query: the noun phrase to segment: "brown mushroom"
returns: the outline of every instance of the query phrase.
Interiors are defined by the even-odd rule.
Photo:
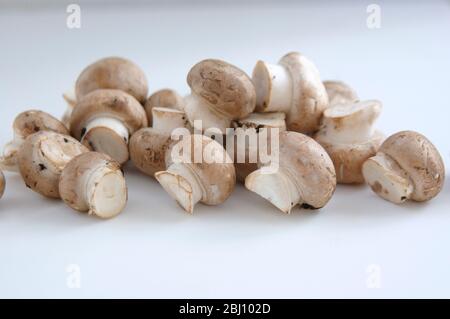
[[[6,184],[6,180],[4,175],[1,169],[0,171],[0,199],[1,199],[4,193],[5,188]]]
[[[173,108],[182,111],[184,110],[184,101],[182,97],[175,91],[170,89],[163,89],[157,91],[150,96],[147,100],[144,106],[147,116],[149,125],[152,125],[152,110],[154,107]]]
[[[94,91],[79,100],[72,114],[70,124],[71,134],[92,150],[107,154],[117,161],[121,164],[125,163],[129,158],[128,145],[129,136],[139,129],[147,126],[147,118],[144,110],[137,100],[132,96],[123,91],[117,90],[105,89]]]
[[[278,64],[270,64],[262,61],[258,61],[253,71],[252,79],[256,90],[256,112],[284,112],[286,115],[286,123],[288,131],[294,131],[304,133],[314,133],[319,127],[321,117],[323,112],[328,106],[328,96],[317,69],[314,64],[303,55],[297,52],[291,52],[282,57]]]
[[[381,146],[377,154],[366,161],[363,166],[363,173],[365,180],[370,186],[374,192],[384,199],[392,202],[398,204],[402,203],[409,199],[421,202],[430,200],[439,194],[442,189],[445,178],[445,168],[442,158],[434,145],[424,136],[419,133],[412,131],[403,131],[390,136]]]
[[[341,81],[333,81],[329,80],[323,82],[325,88],[328,96],[329,101],[329,105],[331,106],[339,104],[346,104],[350,103],[355,102],[359,99],[356,93],[350,86],[345,83]]]

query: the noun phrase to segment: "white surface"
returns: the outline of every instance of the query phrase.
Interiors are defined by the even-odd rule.
[[[193,217],[183,213],[155,181],[128,168],[126,175],[129,186],[129,202],[125,211],[115,219],[103,221],[74,212],[60,201],[48,200],[26,189],[19,176],[7,174],[7,190],[0,202],[0,297],[342,297],[450,297],[450,180],[440,195],[431,203],[396,206],[379,199],[366,187],[339,187],[330,204],[317,213],[295,209],[290,217],[277,212],[270,204],[239,186],[229,200],[219,207],[197,206]],[[382,15],[381,29],[371,30],[366,27],[366,3],[348,3],[337,6],[323,2],[315,6],[290,4],[278,7],[269,5],[168,6],[112,8],[82,6],[82,28],[70,30],[65,27],[66,14],[64,5],[48,10],[15,11],[3,8],[0,12],[0,92],[1,110],[0,143],[5,144],[12,136],[10,126],[16,114],[31,107],[62,115],[65,107],[61,94],[72,85],[78,74],[87,64],[103,56],[120,55],[136,61],[147,72],[151,91],[168,86],[187,94],[185,77],[190,67],[201,59],[212,57],[224,59],[250,72],[257,59],[275,62],[287,51],[298,50],[312,58],[320,70],[323,79],[342,79],[353,85],[362,98],[378,98],[385,104],[378,126],[388,134],[404,129],[414,129],[428,136],[436,145],[450,168],[449,82],[450,64],[450,5],[443,1],[421,3],[397,4],[381,3]],[[70,264],[79,265],[81,273],[81,289],[71,289],[67,286]],[[371,269],[381,269],[381,288],[368,289]]]

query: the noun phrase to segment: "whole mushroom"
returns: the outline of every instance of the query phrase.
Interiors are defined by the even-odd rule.
[[[288,131],[294,131],[304,133],[314,133],[319,127],[321,117],[323,112],[328,106],[328,96],[317,69],[315,65],[303,55],[297,52],[291,52],[282,57],[278,64],[270,64],[259,60],[254,68],[252,77],[256,92],[256,112],[284,112],[286,115],[286,123]]]
[[[129,136],[141,128],[147,126],[147,118],[144,109],[134,97],[120,90],[104,89],[94,91],[79,100],[71,116],[70,125],[71,134],[92,150],[107,154],[117,161],[121,164],[125,163],[129,157],[128,146]]]
[[[9,171],[18,171],[17,160],[17,154],[21,145],[28,136],[39,131],[47,130],[57,132],[61,134],[69,135],[69,131],[64,124],[49,114],[45,112],[37,110],[28,110],[17,115],[13,123],[13,140],[5,145],[2,158],[0,156],[0,168]]]
[[[4,175],[1,169],[0,171],[0,199],[1,199],[4,193],[5,188],[6,184],[6,180]]]
[[[169,195],[176,200],[181,207],[187,212],[192,214],[194,207],[197,202],[201,202],[208,205],[217,205],[225,201],[233,191],[236,181],[234,165],[224,148],[217,142],[206,136],[197,134],[184,136],[182,140],[175,144],[166,152],[166,165],[167,169],[156,173],[155,176],[157,180]],[[179,154],[181,159],[176,159]],[[174,152],[178,155],[174,157]]]
[[[311,138],[300,133],[287,131],[279,134],[279,145],[278,168],[275,172],[264,172],[263,167],[255,171],[248,175],[245,181],[246,188],[269,201],[284,213],[290,213],[294,206],[299,205],[304,208],[319,209],[326,205],[331,198],[336,188],[336,177],[334,167],[330,158],[324,149],[315,141]]]
[[[375,100],[370,100],[359,102],[352,102],[345,104],[337,104],[325,110],[322,121],[322,125],[318,132],[313,138],[323,146],[333,161],[337,176],[337,182],[343,184],[357,184],[364,183],[364,178],[362,174],[362,164],[369,158],[375,155],[384,139],[384,135],[381,132],[374,129],[374,123],[381,113],[382,106],[380,102]]]
[[[75,87],[76,99],[78,101],[85,96],[95,90],[100,89],[116,89],[121,90],[129,94],[138,100],[142,104],[144,104],[148,93],[148,85],[146,77],[143,71],[135,64],[129,60],[119,57],[108,57],[99,60],[86,67],[81,73],[76,81]]]
[[[238,68],[224,61],[211,59],[207,59],[200,62],[193,66],[187,75],[187,80],[192,92],[185,100],[185,111],[191,125],[195,128],[195,120],[202,120],[202,129],[215,128],[221,130],[225,135],[225,130],[231,126],[231,121],[244,118],[254,111],[256,98],[254,86],[247,74]]]
[[[110,158],[108,155],[95,152],[88,152],[78,155],[69,161],[62,171],[59,181],[59,192],[63,200],[67,205],[76,210],[82,212],[88,212],[89,215],[94,215],[101,218],[110,218],[119,214],[125,207],[127,200],[127,188],[124,176],[119,163]]]
[[[61,173],[66,164],[74,157],[89,150],[75,139],[69,136],[50,131],[41,131],[28,136],[22,144],[17,155],[19,169],[22,177],[26,185],[34,191],[51,198],[60,198],[58,187],[59,179]]]
[[[366,161],[363,166],[363,173],[365,180],[376,194],[384,199],[392,202],[398,204],[402,203],[409,199],[420,202],[427,201],[437,196],[442,189],[445,178],[445,168],[442,158],[434,145],[424,136],[419,133],[412,131],[402,131],[391,136],[383,142],[377,154]]]
[[[339,104],[345,104],[355,102],[359,99],[356,92],[347,84],[341,81],[334,81],[328,80],[323,82],[325,88],[328,96],[329,101],[329,105],[331,106]]]
[[[184,112],[171,108],[155,107],[152,109],[153,117],[153,127],[143,128],[134,133],[131,138],[129,146],[130,158],[134,165],[142,172],[153,177],[155,173],[166,169],[165,160],[165,154],[170,145],[174,142],[171,137],[172,132],[178,128],[185,128],[190,132],[192,131]]]
[[[163,89],[155,92],[149,97],[145,103],[144,108],[147,115],[149,125],[152,125],[152,109],[155,107],[171,108],[176,109],[182,111],[184,110],[184,101],[182,97],[174,90],[170,89]]]

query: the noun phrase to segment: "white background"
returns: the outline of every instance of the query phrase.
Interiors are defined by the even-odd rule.
[[[226,297],[450,297],[450,182],[434,201],[425,204],[409,203],[399,207],[378,198],[366,187],[339,186],[329,205],[315,213],[295,209],[291,215],[283,215],[267,202],[239,185],[228,202],[216,207],[197,205],[193,216],[186,215],[154,180],[138,173],[129,165],[126,176],[129,187],[129,202],[124,212],[115,219],[103,221],[73,211],[59,201],[46,199],[28,190],[17,175],[7,173],[7,190],[0,202],[0,297],[168,297],[191,298]],[[137,62],[147,73],[151,92],[167,86],[188,94],[185,76],[192,65],[204,58],[223,58],[250,73],[257,59],[275,62],[288,51],[299,50],[316,62],[323,79],[342,79],[354,86],[361,98],[378,98],[384,103],[384,111],[377,125],[387,134],[406,129],[417,130],[433,140],[450,168],[449,78],[450,70],[450,5],[448,1],[381,3],[381,29],[368,29],[366,23],[368,2],[318,2],[314,4],[238,2],[209,4],[203,1],[144,5],[106,5],[105,1],[91,5],[81,1],[82,29],[67,29],[65,1],[42,7],[38,1],[20,1],[18,8],[3,0],[0,9],[0,143],[4,145],[12,136],[11,125],[16,114],[30,108],[38,108],[60,117],[66,107],[60,95],[72,86],[80,71],[88,64],[103,56],[120,55]],[[81,271],[81,288],[72,290],[67,284],[71,277],[66,268],[75,263]],[[368,283],[378,274],[382,286],[373,290]]]

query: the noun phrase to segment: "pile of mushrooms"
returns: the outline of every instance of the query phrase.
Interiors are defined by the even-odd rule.
[[[360,100],[353,88],[341,81],[322,81],[318,70],[312,61],[297,51],[284,55],[276,65],[258,60],[250,77],[241,69],[225,61],[214,59],[203,60],[193,65],[186,78],[191,93],[184,97],[172,89],[157,90],[148,97],[148,84],[144,71],[134,63],[124,58],[108,57],[92,63],[81,72],[72,91],[62,95],[68,105],[61,120],[39,110],[29,110],[19,114],[13,122],[13,139],[4,147],[0,162],[0,199],[4,192],[6,180],[3,171],[18,172],[28,188],[46,197],[59,199],[75,210],[102,218],[114,217],[124,210],[129,195],[123,169],[129,159],[139,171],[151,177],[187,212],[192,214],[197,203],[219,205],[230,197],[237,181],[285,213],[290,213],[295,206],[308,209],[320,209],[330,201],[338,184],[368,184],[373,191],[382,198],[396,204],[408,201],[427,201],[437,196],[442,189],[445,178],[444,162],[437,149],[425,136],[413,131],[401,131],[387,138],[375,127],[383,104],[377,100]]]

